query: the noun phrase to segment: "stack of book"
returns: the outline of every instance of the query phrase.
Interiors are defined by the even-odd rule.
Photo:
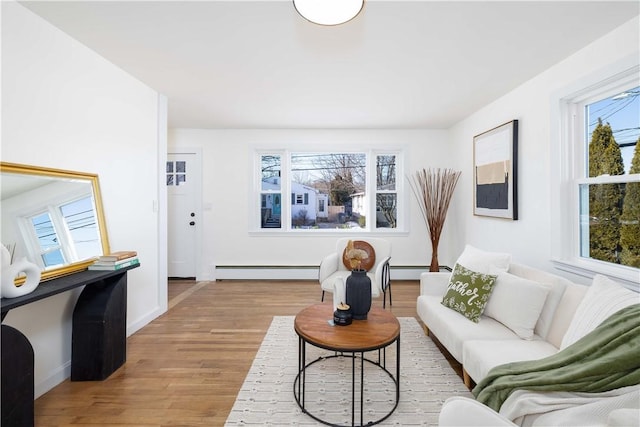
[[[136,251],[119,251],[101,256],[92,264],[87,268],[90,270],[117,270],[128,267],[138,265],[139,263]]]

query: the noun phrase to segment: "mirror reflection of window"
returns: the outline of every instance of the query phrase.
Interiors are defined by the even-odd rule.
[[[61,265],[65,262],[59,238],[50,215],[47,211],[30,218],[31,223],[39,245],[39,254],[45,268]]]
[[[29,221],[38,244],[37,251],[44,268],[56,267],[64,264],[90,258],[101,251],[102,246],[97,225],[93,196],[86,196],[79,199],[67,202],[63,202],[58,206],[47,211],[30,217]]]
[[[101,251],[101,244],[98,231],[94,205],[92,196],[90,196],[61,205],[60,209],[66,228],[70,235],[73,243],[73,248],[77,259],[86,259]]]

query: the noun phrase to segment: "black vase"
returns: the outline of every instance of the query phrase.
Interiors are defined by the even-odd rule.
[[[371,287],[371,280],[367,275],[365,270],[353,270],[351,274],[346,280],[346,288],[345,295],[346,303],[350,306],[353,320],[363,320],[367,319],[367,315],[371,307],[372,302]]]

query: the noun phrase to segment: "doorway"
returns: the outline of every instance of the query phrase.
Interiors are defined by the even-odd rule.
[[[167,154],[166,175],[168,214],[168,278],[196,278],[200,258],[201,236],[201,194],[202,178],[200,152],[176,152]]]

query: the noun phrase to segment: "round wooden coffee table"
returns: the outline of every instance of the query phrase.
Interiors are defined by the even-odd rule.
[[[342,426],[327,421],[311,413],[305,405],[305,387],[307,370],[315,364],[324,360],[336,357],[346,357],[352,360],[351,426],[377,424],[388,418],[396,409],[399,401],[400,351],[400,325],[397,319],[391,312],[372,307],[366,320],[355,320],[348,326],[331,325],[334,307],[330,304],[319,304],[305,308],[295,317],[294,328],[299,338],[298,373],[294,382],[294,396],[302,411],[319,422],[334,426]],[[383,370],[392,379],[395,386],[395,404],[389,412],[377,420],[364,422],[363,418],[365,401],[364,394],[364,364]],[[306,344],[335,352],[327,356],[322,356],[307,363],[306,358]],[[386,367],[386,348],[396,342],[396,362],[395,377]],[[355,423],[356,413],[356,360],[360,360],[359,381],[360,385],[359,398],[360,425]],[[377,351],[377,360],[365,357],[365,352]]]

